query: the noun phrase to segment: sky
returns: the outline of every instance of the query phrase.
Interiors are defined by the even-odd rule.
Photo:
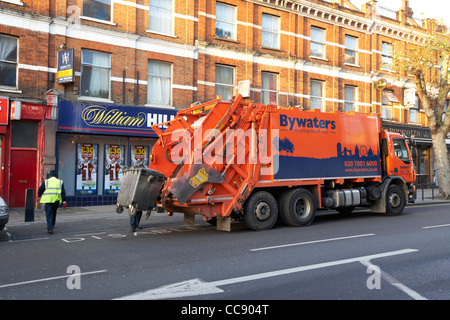
[[[414,16],[420,19],[430,18],[434,18],[439,20],[444,18],[444,23],[448,26],[450,26],[450,0],[409,0],[409,7],[414,11]],[[402,7],[403,0],[378,0],[378,5],[392,9],[396,11],[397,10]],[[370,0],[350,0],[356,7],[361,8],[361,5],[369,1]]]

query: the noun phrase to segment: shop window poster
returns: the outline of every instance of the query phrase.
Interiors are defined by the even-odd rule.
[[[136,145],[132,145],[130,146],[130,150],[131,158],[130,156],[131,163],[131,167],[138,167],[147,168],[149,164],[149,148],[148,146]]]
[[[97,180],[98,158],[97,156],[98,146],[97,144],[82,143],[77,145],[77,160],[76,183],[76,194],[81,195],[97,195]]]
[[[122,179],[123,175],[123,171],[125,158],[125,147],[122,145],[109,144],[111,145],[105,145],[105,157],[104,190],[104,194],[116,194],[119,192]]]

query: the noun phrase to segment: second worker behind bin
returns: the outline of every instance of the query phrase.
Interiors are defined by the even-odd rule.
[[[143,228],[139,226],[142,216],[142,211],[138,210],[137,210],[135,215],[132,218],[130,215],[130,220],[131,232],[135,232],[137,228],[138,229],[142,229]]]
[[[55,225],[56,219],[57,210],[61,201],[63,204],[63,208],[66,208],[66,196],[63,181],[57,178],[57,174],[56,170],[53,170],[48,173],[48,178],[41,185],[38,190],[38,196],[41,197],[40,203],[44,203],[46,205],[44,207],[46,215],[47,225],[47,231],[49,234],[53,234],[53,229]]]

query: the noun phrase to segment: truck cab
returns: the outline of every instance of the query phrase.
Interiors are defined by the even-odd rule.
[[[381,166],[383,179],[387,181],[386,185],[392,188],[391,186],[398,186],[397,190],[401,189],[404,194],[405,199],[409,202],[414,202],[416,198],[416,192],[414,184],[415,178],[415,172],[412,157],[414,146],[413,140],[410,140],[411,146],[409,145],[406,137],[400,133],[384,131],[381,134],[381,140],[380,144],[381,148]],[[404,195],[392,196],[387,187],[386,204],[388,209],[390,201],[394,207],[397,202],[405,202],[405,201],[398,199]]]
[[[415,173],[411,156],[411,152],[405,137],[401,134],[393,132],[384,131],[382,134],[382,140],[381,144],[382,148],[382,171],[384,176],[399,176],[407,183],[411,183],[415,181]]]

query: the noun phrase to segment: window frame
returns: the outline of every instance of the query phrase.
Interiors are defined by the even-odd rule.
[[[19,76],[19,38],[10,36],[8,35],[0,34],[0,37],[15,39],[16,43],[15,49],[14,49],[16,52],[15,61],[7,60],[1,60],[0,62],[6,64],[11,65],[15,65],[15,76],[14,74],[15,80],[15,85],[11,86],[4,84],[0,84],[0,89],[5,89],[9,90],[14,89],[14,90],[18,88]]]
[[[261,18],[261,46],[264,48],[276,49],[280,49],[280,17],[278,16],[273,15],[265,13],[262,13]],[[272,19],[276,19],[276,24],[277,26],[276,31],[266,29],[265,30],[263,21],[264,17]],[[267,45],[264,42],[264,33],[274,35],[276,36],[276,42],[275,46]]]
[[[415,95],[415,103],[414,107],[410,108],[409,109],[408,122],[410,123],[414,123],[414,124],[418,123],[418,116],[420,108],[420,99],[418,95]]]
[[[232,5],[220,2],[216,2],[216,6],[215,25],[215,37],[219,39],[237,41],[237,7]],[[233,20],[232,22],[225,20],[221,20],[221,18],[218,18],[218,6],[227,7],[234,11],[233,14]],[[217,31],[218,29],[218,23],[221,23],[226,24],[232,26],[232,37],[228,38],[226,36],[222,36],[218,35]]]
[[[112,22],[113,14],[113,5],[112,0],[109,0],[109,20],[107,19],[103,19],[99,17],[95,16],[90,16],[92,15],[85,14],[85,2],[93,3],[94,2],[101,2],[97,0],[83,0],[82,5],[82,17],[85,17],[89,19],[97,20],[100,22]]]
[[[319,111],[324,111],[325,105],[324,100],[325,102],[325,81],[321,80],[314,79],[310,79],[310,110],[317,109],[321,110]],[[321,92],[322,95],[320,96],[313,96],[312,93],[312,84],[315,83],[320,84]],[[320,108],[313,107],[313,100],[320,101]]]
[[[231,99],[234,94],[235,87],[236,87],[235,83],[236,73],[236,67],[227,65],[220,64],[216,64],[215,67],[215,96],[220,95],[224,99]],[[232,84],[221,83],[217,82],[217,76],[218,68],[231,69],[232,71]],[[225,97],[219,92],[218,91],[218,87],[223,87],[231,89],[231,93],[230,97]]]
[[[344,112],[355,111],[357,111],[357,89],[358,87],[357,86],[349,85],[345,85],[344,88]],[[353,100],[348,100],[347,97],[347,89],[352,89],[353,91]],[[352,106],[348,109],[347,110],[347,106]]]
[[[344,43],[345,50],[344,48],[344,64],[356,66],[358,65],[358,42],[359,38],[351,35],[346,34],[345,36]],[[355,40],[355,48],[350,48],[352,47],[347,46],[347,38],[353,38],[351,39]],[[347,53],[348,51],[352,53],[353,53],[352,59],[353,57],[354,61],[355,62],[347,62]]]
[[[173,37],[175,35],[174,6],[175,4],[173,0],[169,0],[171,1],[171,8],[170,10],[156,5],[154,5],[150,2],[153,0],[149,0],[149,6],[148,4],[149,9],[148,18],[148,28],[147,32],[164,35],[171,36]],[[161,10],[164,11],[170,12],[170,28],[169,32],[161,31],[162,30],[151,29],[152,8],[158,12]]]
[[[311,37],[310,44],[310,57],[320,59],[326,59],[326,29],[325,29],[311,25],[310,30],[310,39]],[[323,35],[323,42],[315,40],[313,40],[313,29],[319,31],[321,31]],[[322,54],[321,56],[313,54],[313,45],[320,45],[322,48]]]
[[[172,107],[173,101],[173,63],[165,61],[157,60],[153,59],[149,59],[147,65],[147,97],[146,102],[147,100],[146,106],[153,106]],[[167,104],[161,104],[150,100],[149,89],[150,81],[150,77],[169,79],[170,80],[169,93],[169,103]],[[157,74],[152,74],[149,72],[149,68],[151,63],[155,63],[168,65],[170,68],[170,76],[168,76]]]
[[[96,99],[101,100],[106,100],[110,101],[111,97],[111,78],[112,62],[111,60],[112,58],[110,53],[99,51],[87,49],[82,49],[81,52],[81,66],[80,87],[80,98]],[[108,70],[108,96],[107,98],[90,95],[84,95],[83,92],[83,78],[84,70],[85,66],[88,66],[92,68],[104,69]],[[92,52],[105,55],[108,55],[109,59],[109,67],[106,67],[92,64],[84,63],[83,59],[84,53],[85,52]]]
[[[270,105],[268,104],[273,104],[278,105],[278,98],[279,78],[279,74],[274,72],[266,71],[261,71],[261,104]],[[270,75],[275,77],[275,81],[274,82],[276,86],[275,90],[273,89],[268,88],[266,89],[263,85],[263,75],[265,74]],[[270,95],[271,93],[275,94],[275,103],[271,103],[270,100]],[[269,101],[266,103],[264,96],[265,92],[269,94]]]
[[[382,41],[382,50],[381,69],[387,70],[391,70],[392,69],[393,57],[393,44],[385,41]],[[385,51],[385,46],[389,46],[389,48],[390,52]],[[386,60],[390,61],[388,62],[384,61]]]

